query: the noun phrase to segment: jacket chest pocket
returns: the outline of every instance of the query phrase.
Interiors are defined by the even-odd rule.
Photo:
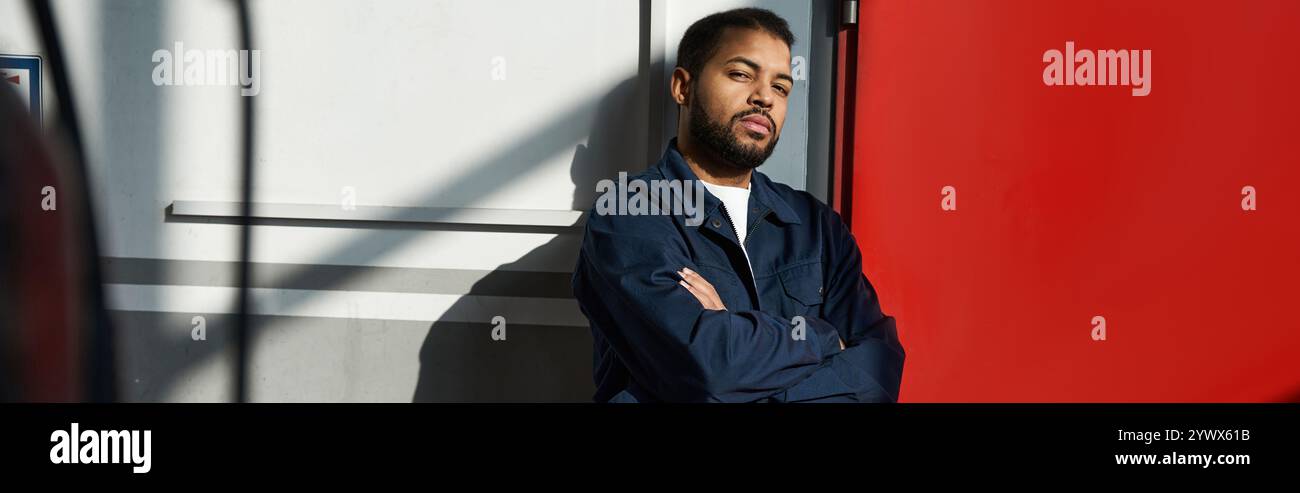
[[[798,315],[815,316],[819,314],[824,298],[823,276],[820,262],[813,262],[787,268],[779,272],[779,277],[782,288],[782,298],[781,303],[783,311],[790,316]]]

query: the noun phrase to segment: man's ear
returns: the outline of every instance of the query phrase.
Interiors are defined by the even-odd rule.
[[[686,106],[690,100],[691,76],[683,67],[676,67],[672,73],[670,85],[670,94],[674,101],[680,106]]]

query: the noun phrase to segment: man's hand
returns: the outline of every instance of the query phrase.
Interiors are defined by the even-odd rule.
[[[705,309],[726,311],[726,308],[714,288],[708,281],[698,274],[688,268],[683,268],[676,273],[683,278],[679,283],[694,295],[700,302]],[[842,338],[839,342],[842,351],[846,348]]]
[[[712,285],[700,275],[689,269],[684,267],[676,273],[683,278],[679,283],[694,295],[700,302],[706,310],[721,310],[725,312],[726,308]]]

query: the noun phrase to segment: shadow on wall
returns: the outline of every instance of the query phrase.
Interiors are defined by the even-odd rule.
[[[164,39],[162,30],[168,19],[169,5],[165,2],[133,0],[93,2],[92,8],[98,9],[99,37],[93,48],[99,50],[97,57],[115,74],[144,75],[139,77],[102,77],[98,74],[85,74],[93,77],[71,80],[73,87],[94,87],[99,93],[97,98],[102,106],[96,111],[83,111],[83,115],[98,114],[99,118],[86,125],[83,131],[88,137],[98,133],[102,148],[87,148],[92,185],[101,206],[97,219],[102,256],[111,256],[125,245],[126,251],[157,251],[162,237],[162,225],[151,221],[126,221],[132,225],[129,231],[121,227],[115,217],[104,215],[113,196],[164,196],[162,150],[159,136],[163,134],[166,106],[174,103],[179,95],[152,85],[149,78],[155,67],[150,54],[171,42]],[[175,373],[142,372],[137,369],[149,366],[163,337],[159,332],[138,330],[137,326],[121,321],[121,312],[113,312],[116,319],[115,343],[117,354],[118,399],[129,401],[149,399],[151,389],[169,384]],[[118,214],[136,213],[134,208],[126,211],[109,211]],[[188,345],[174,353],[188,354]],[[113,300],[106,300],[111,309]]]
[[[593,390],[591,339],[586,327],[529,326],[509,321],[507,342],[492,344],[490,319],[480,324],[433,322],[420,350],[418,383],[411,396],[417,401],[589,401]],[[648,18],[650,0],[642,0],[641,71],[601,95],[584,99],[525,137],[502,143],[480,155],[466,173],[428,188],[421,198],[428,203],[470,203],[500,183],[536,166],[528,156],[551,156],[586,138],[588,144],[577,148],[570,170],[575,187],[574,209],[587,210],[592,203],[596,180],[645,167],[646,143],[650,76],[659,72],[649,58]],[[206,344],[194,344],[190,337],[190,313],[120,312],[114,314],[123,319],[119,359],[125,399],[133,401],[212,399],[211,382],[197,380],[195,370],[228,370],[233,360],[228,331],[209,330]],[[253,287],[347,291],[365,269],[322,268],[330,266],[367,266],[400,247],[445,227],[411,228],[409,224],[350,226],[291,220],[256,220],[253,224],[310,227],[348,227],[359,231],[355,238],[323,253],[315,264],[288,265],[274,273],[254,271]],[[537,276],[538,264],[553,272],[542,285],[526,289],[532,296],[572,299],[568,281],[581,230],[570,230],[512,263],[501,266],[471,286],[468,294],[490,296],[516,283],[521,273]],[[104,51],[112,55],[125,45],[145,50],[145,54],[165,45],[158,38],[160,21],[141,31],[121,28],[164,17],[161,6],[133,1],[107,11],[101,23],[105,34]],[[143,173],[160,165],[158,142],[148,141],[142,155],[132,155],[131,147],[143,143],[129,135],[107,140],[112,147],[103,165],[115,172],[135,161],[147,186],[158,187],[157,173]],[[109,99],[110,105],[147,104],[156,110],[137,123],[153,129],[163,113],[153,86],[104,87],[105,93],[135,95],[132,100]],[[250,363],[256,362],[259,343],[278,334],[287,322],[283,317],[253,316]],[[254,364],[252,390],[253,400],[278,400],[281,396],[259,394],[260,382],[280,378],[298,379],[303,376],[260,373]],[[186,218],[164,213],[166,223],[230,224],[218,218]],[[214,286],[234,286],[227,275],[213,275],[200,284]],[[277,309],[291,311],[307,299],[286,300]],[[214,315],[208,327],[230,326],[228,317]],[[475,296],[464,296],[451,311],[476,303]],[[152,284],[175,285],[168,271]],[[148,63],[148,57],[129,55],[132,63]],[[155,241],[160,235],[141,235],[140,241]]]
[[[594,392],[592,338],[588,328],[515,324],[506,320],[506,340],[493,340],[491,319],[481,323],[433,322],[419,352],[420,370],[413,400],[419,402],[589,402]],[[643,148],[645,140],[643,119],[633,117],[644,104],[644,98],[638,98],[636,79],[627,79],[603,96],[594,109],[587,145],[578,145],[569,172],[575,187],[572,209],[587,211],[594,203],[597,180],[616,177],[619,171],[638,171],[650,163],[640,162],[643,152],[629,152]],[[583,230],[569,229],[515,261],[499,267],[471,286],[469,296],[462,297],[448,312],[465,311],[466,305],[476,303],[473,297],[510,295],[505,291],[521,282],[531,282],[544,288],[530,290],[529,297],[573,299],[569,280]],[[529,266],[550,265],[549,271],[564,271],[560,273],[529,272]]]
[[[508,321],[508,340],[491,347],[490,316],[481,323],[434,322],[420,350],[418,383],[411,396],[417,401],[589,401],[593,391],[591,341],[587,327],[529,326]],[[596,180],[615,176],[619,171],[645,168],[645,91],[643,77],[630,77],[600,97],[587,100],[555,116],[553,122],[530,136],[504,143],[471,166],[472,172],[430,188],[424,195],[425,202],[450,202],[484,194],[502,181],[532,168],[536,164],[520,157],[553,155],[571,143],[587,138],[588,144],[577,148],[569,173],[575,186],[574,209],[587,210],[594,201]],[[229,331],[209,331],[207,343],[195,346],[190,339],[190,314],[167,313],[162,319],[145,312],[117,312],[130,343],[122,379],[135,385],[127,401],[187,400],[190,370],[210,365],[230,365]],[[407,223],[368,222],[363,226],[294,219],[255,219],[257,225],[360,228],[375,229],[323,254],[317,264],[287,265],[285,270],[254,272],[253,287],[319,290],[346,290],[363,269],[327,268],[331,266],[365,266],[402,245],[426,235],[428,231],[466,229],[440,223],[414,227]],[[536,298],[572,298],[569,282],[581,230],[572,228],[511,264],[503,265],[475,283],[468,295],[499,296],[523,291]],[[282,328],[283,317],[254,316],[251,344],[256,362],[257,344]],[[166,214],[164,220],[171,223],[233,224],[230,218],[196,218]],[[461,297],[448,313],[473,313],[474,296]],[[253,400],[276,400],[275,396],[258,396],[258,382],[284,375],[259,375],[254,367]],[[232,317],[213,315],[208,326],[228,326]],[[554,232],[558,230],[538,227],[511,227],[512,232]],[[205,280],[208,285],[234,286],[233,280],[224,277]],[[290,311],[306,299],[283,300],[280,310]],[[537,285],[521,287],[519,280],[540,281]],[[147,284],[176,284],[166,279]],[[539,264],[551,273],[537,273]],[[473,227],[478,232],[493,228]]]
[[[1279,398],[1277,402],[1286,403],[1300,403],[1300,385],[1295,390]]]

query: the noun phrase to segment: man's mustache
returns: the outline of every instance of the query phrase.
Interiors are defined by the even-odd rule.
[[[773,133],[776,133],[777,128],[775,123],[771,116],[764,110],[757,108],[753,108],[753,109],[740,112],[734,116],[731,122],[733,124],[748,116],[757,114],[761,115],[769,121]]]

